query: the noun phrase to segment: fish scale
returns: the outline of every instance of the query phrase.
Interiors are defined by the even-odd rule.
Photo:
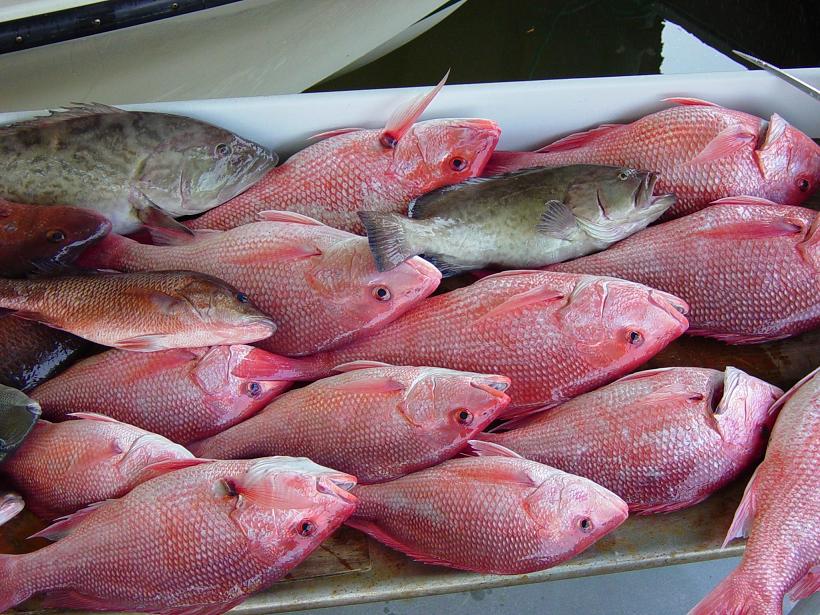
[[[485,573],[514,574],[531,572],[553,566],[580,552],[623,522],[627,515],[624,503],[613,494],[585,479],[522,458],[491,456],[458,458],[386,483],[357,486],[353,492],[360,499],[356,512],[347,523],[420,561]],[[595,526],[591,533],[582,533],[576,525],[580,516],[586,516]]]
[[[762,454],[765,444],[764,429],[771,426],[774,418],[769,409],[783,391],[733,368],[728,368],[725,375],[715,370],[694,368],[668,368],[636,373],[538,415],[503,433],[481,434],[480,439],[507,447],[525,457],[590,479],[620,495],[635,512],[667,512],[694,505],[735,478]]]
[[[537,166],[560,166],[579,163],[627,166],[658,172],[661,176],[655,188],[662,193],[673,192],[678,201],[661,219],[668,219],[697,211],[716,199],[738,195],[750,195],[796,206],[807,199],[820,183],[820,146],[775,115],[767,122],[759,117],[693,99],[670,99],[681,104],[646,116],[628,125],[608,125],[562,139],[536,152],[496,152],[484,173],[493,173]],[[804,191],[799,184],[803,179],[809,183]],[[719,145],[719,153],[707,148]],[[731,137],[734,129],[741,136]],[[696,159],[706,151],[706,158]]]
[[[260,312],[236,289],[213,277],[186,271],[160,271],[155,272],[120,274],[101,274],[29,280],[0,280],[0,307],[10,309],[22,317],[31,319],[102,344],[139,351],[148,351],[179,347],[198,347],[224,343],[248,343],[269,337],[275,329],[274,323]]]
[[[174,459],[188,459],[192,457],[188,451],[166,439],[133,426],[91,415],[91,417],[56,424],[40,421],[18,451],[4,463],[0,471],[7,476],[23,495],[27,506],[42,519],[50,519],[75,512],[87,505],[110,498],[120,497],[142,482],[154,476],[145,472],[145,468],[152,463]]]
[[[177,443],[184,444],[210,436],[252,415],[289,386],[289,382],[246,379],[235,375],[236,370],[248,362],[265,362],[269,356],[265,351],[247,346],[235,345],[206,348],[162,351],[153,353],[136,353],[118,350],[111,350],[86,359],[35,389],[32,394],[44,408],[44,418],[51,420],[64,420],[70,413],[79,411],[99,413],[167,437]]]
[[[171,217],[199,213],[226,201],[254,183],[276,164],[277,157],[256,144],[215,126],[187,117],[160,113],[130,112],[97,103],[75,103],[65,109],[20,123],[0,127],[0,153],[4,162],[4,172],[0,180],[0,196],[24,203],[47,205],[63,204],[98,210],[111,220],[115,231],[125,233],[137,230],[145,221],[162,226],[178,227]]]
[[[341,348],[292,361],[287,367],[299,369],[306,379],[331,374],[335,365],[358,360],[372,360],[404,365],[427,365],[480,373],[500,373],[512,378],[510,414],[551,406],[610,381],[638,367],[686,330],[686,304],[677,298],[634,283],[602,277],[521,271],[497,274],[460,289],[429,298],[381,331]]]
[[[479,119],[431,120],[411,125],[392,149],[381,144],[382,130],[359,130],[330,136],[296,153],[279,167],[273,169],[250,189],[210,212],[186,223],[192,229],[227,229],[256,221],[261,211],[273,209],[293,211],[316,219],[330,226],[363,235],[364,229],[357,215],[358,210],[372,209],[405,213],[409,201],[431,190],[479,175],[494,149],[501,131],[493,121]],[[454,156],[467,160],[467,166],[457,170],[450,168],[449,163]]]
[[[45,536],[53,538],[68,533],[56,543],[31,554],[0,556],[0,610],[4,610],[36,593],[45,593],[44,603],[53,607],[104,610],[222,613],[286,574],[329,536],[354,509],[356,500],[342,489],[356,483],[353,477],[322,467],[304,459],[270,458],[250,461],[204,462],[197,460],[139,486],[125,496],[75,516],[44,531]],[[310,522],[313,529],[308,535],[299,534],[303,522]]]
[[[737,197],[686,217],[646,229],[601,253],[550,266],[549,270],[621,277],[675,294],[690,303],[690,334],[714,337],[733,343],[747,343],[777,339],[810,330],[820,324],[820,240],[815,211]]]
[[[303,454],[321,464],[355,474],[361,484],[392,479],[450,458],[462,450],[467,442],[497,417],[510,400],[503,392],[509,385],[509,379],[502,376],[468,373],[425,367],[404,367],[384,366],[356,369],[356,364],[340,367],[354,371],[328,378],[282,395],[257,415],[217,435],[189,446],[198,456],[206,458],[250,458],[275,454]],[[458,414],[465,411],[470,414],[465,421],[459,421]]]
[[[434,291],[442,275],[434,267],[418,257],[411,259],[392,271],[381,273],[375,267],[365,239],[306,219],[296,221],[268,221],[249,224],[223,232],[209,233],[185,245],[147,246],[119,236],[110,236],[92,251],[86,253],[80,262],[82,266],[129,271],[188,269],[216,276],[242,289],[261,310],[272,317],[278,325],[276,335],[260,344],[265,349],[285,355],[303,355],[334,348],[366,335],[392,321]],[[388,290],[387,300],[381,300],[373,293],[380,288]],[[271,212],[271,216],[291,220],[286,213]]]
[[[766,455],[747,486],[726,539],[727,543],[734,538],[749,534],[741,564],[691,611],[689,615],[709,615],[719,608],[721,613],[756,615],[781,615],[783,596],[790,591],[797,593],[796,598],[804,598],[820,589],[820,524],[817,513],[820,508],[820,476],[817,470],[820,459],[820,376],[817,369],[785,395],[771,435]],[[797,592],[794,585],[803,579]]]

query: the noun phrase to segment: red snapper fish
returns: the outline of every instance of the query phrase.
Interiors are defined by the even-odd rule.
[[[631,511],[641,514],[668,512],[695,505],[730,482],[763,455],[768,431],[776,418],[770,410],[783,391],[730,366],[724,373],[710,369],[680,367],[637,372],[524,421],[508,432],[481,434],[480,439],[507,447],[527,458],[588,478],[622,497],[629,505]]]
[[[491,574],[524,574],[551,567],[573,557],[616,528],[628,517],[627,506],[619,497],[593,482],[523,458],[499,446],[480,442],[474,445],[481,456],[458,458],[386,483],[358,486],[352,491],[360,501],[356,511],[346,524],[363,531],[383,543],[421,562]]]
[[[278,358],[261,349],[243,345],[232,345],[207,348],[175,349],[151,353],[136,353],[119,350],[110,350],[84,360],[36,388],[31,394],[42,405],[44,419],[59,421],[78,411],[101,414],[163,436],[181,445],[214,435],[250,417],[292,384],[287,381],[246,378],[236,374],[241,370],[262,369],[277,362]]]
[[[15,316],[39,322],[100,344],[133,351],[148,352],[167,349],[254,342],[269,337],[276,329],[275,323],[256,308],[245,294],[221,280],[199,273],[180,271],[154,272],[121,274],[106,273],[26,280],[0,279],[0,308],[12,310]]]
[[[250,189],[206,214],[186,223],[192,229],[226,229],[256,221],[259,211],[283,209],[307,215],[333,227],[360,234],[365,232],[357,214],[359,210],[385,211],[406,214],[408,202],[430,191],[480,175],[499,139],[500,129],[495,122],[484,119],[438,119],[414,123],[444,85],[444,79],[430,92],[397,109],[382,129],[340,129],[317,135],[322,140],[296,153],[283,164],[273,169]]]
[[[549,267],[549,270],[621,277],[672,293],[690,303],[688,334],[712,337],[733,344],[756,343],[784,338],[810,330],[820,325],[820,216],[810,209],[781,205],[751,197],[729,197],[712,206],[688,216],[646,229],[603,252]]]
[[[41,519],[50,519],[72,513],[90,504],[110,498],[120,497],[142,482],[155,476],[147,468],[152,464],[163,461],[192,459],[192,455],[183,447],[157,435],[103,416],[87,413],[76,413],[70,416],[80,419],[57,423],[40,421],[18,451],[4,463],[0,471],[9,478],[23,496],[28,507]]]
[[[735,538],[748,536],[745,552],[739,566],[691,611],[689,615],[782,615],[782,601],[787,592],[793,600],[803,599],[820,590],[820,471],[820,367],[798,383],[777,403],[779,414],[774,426],[765,458],[750,479],[723,546]]]
[[[111,230],[111,222],[104,216],[91,210],[73,207],[57,206],[48,207],[10,202],[0,198],[0,277],[17,277],[38,271],[52,271],[71,264],[82,251],[99,240]]]
[[[485,169],[485,175],[538,166],[559,166],[582,163],[633,167],[661,173],[656,188],[660,193],[674,192],[678,202],[663,215],[668,218],[691,213],[720,198],[742,194],[760,197],[784,204],[799,205],[812,194],[820,183],[820,147],[808,136],[791,126],[779,115],[773,114],[769,120],[704,101],[690,98],[670,98],[676,106],[648,115],[627,125],[608,124],[563,138],[535,152],[497,152]]]
[[[139,486],[126,495],[85,509],[40,532],[43,537],[60,540],[54,544],[25,555],[0,555],[0,611],[4,611],[36,594],[43,594],[46,608],[151,612],[164,614],[219,615],[244,601],[251,594],[272,584],[301,562],[353,512],[357,499],[345,490],[355,484],[355,478],[314,464],[306,459],[275,457],[255,460],[218,462],[193,460],[156,465],[170,471]]]
[[[319,463],[356,475],[360,483],[382,482],[439,463],[456,455],[508,405],[509,397],[504,393],[511,381],[503,376],[468,373],[436,368],[392,366],[363,362],[339,366],[335,369],[346,373],[324,379],[281,396],[256,416],[217,435],[188,447],[198,456],[209,458],[250,458],[278,454],[302,454]]]
[[[550,407],[623,376],[643,364],[686,330],[686,303],[676,297],[632,282],[604,277],[533,271],[510,271],[488,276],[467,287],[431,297],[381,331],[339,349],[299,359],[283,359],[281,368],[268,376],[274,378],[314,379],[332,374],[335,366],[352,361],[379,361],[397,365],[423,365],[486,374],[502,374],[511,378],[510,405],[503,415],[507,417]]]
[[[110,236],[80,261],[83,266],[132,272],[177,269],[193,270],[220,278],[246,292],[253,303],[277,323],[277,334],[259,345],[275,353],[295,356],[309,354],[338,347],[382,328],[436,290],[442,275],[435,267],[419,257],[410,258],[388,272],[379,272],[369,250],[367,239],[329,227],[307,217],[287,212],[263,212],[264,220],[225,231],[204,232],[193,241],[171,246],[144,245],[117,235]],[[163,236],[175,242],[177,237]]]

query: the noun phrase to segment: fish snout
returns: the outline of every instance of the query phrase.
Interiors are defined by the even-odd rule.
[[[328,472],[319,477],[316,483],[317,492],[336,497],[347,503],[355,504],[358,500],[350,491],[357,483],[357,478],[352,475],[340,472]]]
[[[650,289],[649,294],[649,302],[654,305],[664,310],[686,329],[689,324],[686,316],[689,312],[689,306],[685,301],[674,295],[655,289]]]
[[[509,387],[511,383],[510,379],[504,376],[496,375],[484,375],[470,381],[470,386],[483,391],[494,398],[501,399],[508,398],[505,392]]]

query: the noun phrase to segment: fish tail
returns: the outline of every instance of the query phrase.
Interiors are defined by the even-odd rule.
[[[367,233],[369,245],[379,271],[387,271],[394,268],[409,258],[420,253],[409,244],[404,225],[409,221],[406,217],[393,213],[389,213],[369,211],[359,211],[358,215]]]
[[[5,612],[12,607],[29,598],[33,592],[26,589],[26,583],[21,581],[19,573],[19,561],[26,556],[0,554],[0,612]]]
[[[87,269],[109,269],[118,270],[122,269],[123,263],[123,257],[129,245],[138,243],[130,239],[117,234],[111,233],[94,245],[86,249],[79,257],[76,262],[80,267]]]
[[[296,358],[283,356],[268,352],[251,352],[239,365],[231,371],[234,376],[245,379],[269,381],[311,381],[324,377],[334,372],[326,367],[321,354],[303,358]]]
[[[782,596],[778,600],[774,595],[767,599],[753,589],[740,573],[740,569],[736,569],[691,610],[687,615],[782,615]]]

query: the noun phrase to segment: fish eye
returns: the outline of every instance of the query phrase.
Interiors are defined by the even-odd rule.
[[[807,192],[810,187],[810,183],[808,179],[803,177],[797,179],[797,185],[798,189],[802,192]]]
[[[55,243],[59,243],[65,240],[66,236],[64,232],[60,230],[56,229],[54,230],[50,230],[46,233],[46,237],[49,242]]]
[[[308,537],[314,534],[316,529],[316,525],[312,521],[308,520],[303,520],[297,525],[297,530],[300,535],[304,537]]]
[[[467,168],[468,164],[467,160],[461,157],[452,157],[449,163],[451,168],[455,171],[459,172],[464,170]]]
[[[621,171],[618,175],[618,179],[622,181],[626,181],[629,177],[629,174],[625,171]]]
[[[592,521],[589,517],[581,517],[578,522],[578,526],[582,532],[586,533],[590,533],[593,529],[594,525]]]
[[[261,385],[256,381],[248,383],[247,388],[247,393],[249,397],[253,398],[257,398],[261,395],[262,389]]]
[[[463,425],[468,425],[472,423],[473,419],[473,414],[467,409],[463,408],[456,410],[456,418],[457,422]]]
[[[628,333],[628,340],[631,345],[635,346],[639,346],[643,341],[643,337],[641,333],[633,330]]]
[[[219,143],[215,148],[215,153],[218,158],[223,158],[228,156],[232,154],[232,148],[229,144],[223,143]]]
[[[378,286],[373,288],[372,293],[375,298],[380,301],[386,301],[390,300],[391,296],[389,289],[383,286]]]
[[[249,303],[249,299],[247,295],[244,293],[240,292],[236,294],[236,300],[240,303],[246,304]]]
[[[389,149],[393,149],[396,147],[398,140],[391,134],[386,132],[381,135],[380,140],[381,145]]]

